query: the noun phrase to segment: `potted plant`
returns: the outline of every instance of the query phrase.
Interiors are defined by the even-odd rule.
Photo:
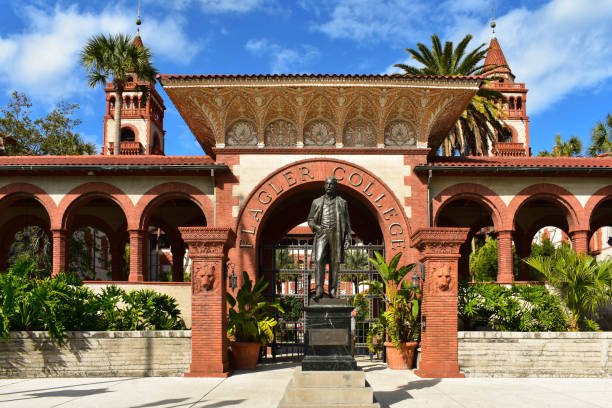
[[[388,365],[392,369],[413,369],[420,330],[419,314],[421,297],[419,289],[411,287],[410,281],[404,278],[414,268],[415,264],[410,264],[397,268],[402,254],[398,252],[388,264],[379,252],[375,252],[375,258],[369,258],[371,262],[377,270],[382,280],[368,281],[370,292],[380,294],[386,306],[386,311],[381,314],[378,321],[370,328],[367,339],[368,346],[372,352],[378,352],[384,343]]]
[[[275,310],[284,312],[277,302],[269,302],[265,299],[264,291],[269,284],[261,277],[253,284],[246,271],[243,271],[243,284],[234,298],[231,294],[227,292],[227,300],[230,306],[228,324],[228,335],[230,339],[231,357],[232,366],[236,369],[254,369],[257,363],[260,348],[274,339],[273,327],[277,325],[277,321],[272,317]]]

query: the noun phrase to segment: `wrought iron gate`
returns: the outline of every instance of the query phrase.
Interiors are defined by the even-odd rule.
[[[284,314],[277,316],[278,324],[275,329],[275,339],[269,346],[267,357],[299,358],[303,355],[304,345],[304,307],[308,302],[308,292],[314,290],[314,267],[311,262],[312,245],[276,245],[261,245],[260,250],[260,271],[273,288],[268,295],[271,300],[279,300],[285,310]],[[374,257],[374,251],[378,251],[384,255],[384,245],[355,245],[348,248],[346,254],[346,263],[341,265],[338,280],[338,297],[346,299],[348,304],[360,305],[355,321],[355,355],[369,355],[366,339],[370,325],[377,320],[379,313],[385,307],[378,295],[368,294],[366,281],[381,279],[367,258]]]

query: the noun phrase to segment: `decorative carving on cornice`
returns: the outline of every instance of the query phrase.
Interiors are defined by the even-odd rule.
[[[417,142],[417,134],[413,125],[407,121],[399,119],[389,122],[385,128],[384,139],[385,146],[414,146]]]
[[[165,88],[192,131],[207,153],[214,155],[213,147],[260,146],[272,148],[282,146],[335,146],[329,143],[332,129],[336,140],[337,150],[354,147],[375,147],[385,145],[396,147],[411,146],[436,148],[455,122],[476,90],[474,82],[461,83],[451,79],[425,80],[414,81],[404,78],[337,78],[333,80],[324,78],[296,78],[292,80],[279,77],[263,79],[233,78],[219,79],[217,86],[211,86],[211,81],[205,78],[177,82],[171,86],[169,80],[164,81]],[[282,117],[295,126],[295,132],[282,133],[289,137],[281,141],[276,131],[267,132],[267,127]],[[322,144],[317,143],[324,134],[324,128],[330,137]],[[418,141],[411,145],[413,134]],[[301,85],[293,84],[297,80],[302,81]],[[406,125],[396,125],[405,121]],[[266,138],[272,143],[266,144]]]
[[[230,127],[227,133],[226,140],[226,144],[229,146],[248,146],[257,145],[258,140],[257,133],[255,125],[251,122],[247,120],[236,120]]]
[[[358,118],[353,120],[346,125],[343,137],[343,145],[349,147],[376,147],[377,144],[376,139],[376,132],[374,127],[370,121]]]
[[[315,119],[307,124],[304,131],[304,146],[335,146],[336,142],[336,132],[332,125],[325,120],[321,119]]]
[[[291,122],[285,119],[280,118],[273,121],[267,125],[264,134],[264,142],[266,146],[294,146],[297,142],[297,130],[295,125]]]

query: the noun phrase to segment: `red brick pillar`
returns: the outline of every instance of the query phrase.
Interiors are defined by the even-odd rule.
[[[212,227],[180,227],[179,230],[189,250],[189,256],[192,261],[191,285],[192,289],[192,360],[189,372],[184,375],[190,377],[226,377],[231,375],[228,356],[226,291],[223,271],[228,248],[232,245],[234,234],[230,228]]]
[[[588,231],[582,230],[577,230],[570,232],[570,236],[573,250],[574,249],[577,253],[581,253],[588,254]]]
[[[133,282],[141,282],[145,280],[144,272],[145,258],[144,260],[145,253],[144,248],[146,235],[144,230],[136,229],[138,230],[129,230],[130,250],[130,269],[128,281]]]
[[[421,343],[421,358],[419,368],[414,372],[421,377],[435,378],[464,377],[459,371],[457,329],[458,264],[460,247],[466,240],[469,232],[469,228],[424,228],[415,232],[412,237],[413,246],[419,250],[421,262],[425,264],[426,274],[423,290],[423,294],[421,314],[422,318]]]
[[[52,271],[52,276],[56,276],[58,274],[62,271],[66,271],[68,266],[67,262],[68,258],[68,232],[63,229],[58,229],[56,230],[52,230],[52,241],[53,246],[52,251],[53,256]]]
[[[184,262],[185,249],[184,245],[180,242],[172,245],[172,282],[184,282],[183,260]]]
[[[498,254],[498,268],[497,283],[513,283],[513,263],[512,240],[512,231],[499,231],[497,236]]]

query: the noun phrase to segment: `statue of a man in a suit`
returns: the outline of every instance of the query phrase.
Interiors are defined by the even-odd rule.
[[[344,199],[336,195],[337,179],[333,177],[327,177],[324,184],[325,194],[313,201],[308,218],[308,224],[314,234],[313,249],[311,261],[315,264],[315,274],[316,290],[314,300],[322,298],[325,278],[325,266],[329,263],[329,297],[337,297],[337,287],[340,264],[344,262],[345,250],[351,244],[351,228],[347,205]]]

